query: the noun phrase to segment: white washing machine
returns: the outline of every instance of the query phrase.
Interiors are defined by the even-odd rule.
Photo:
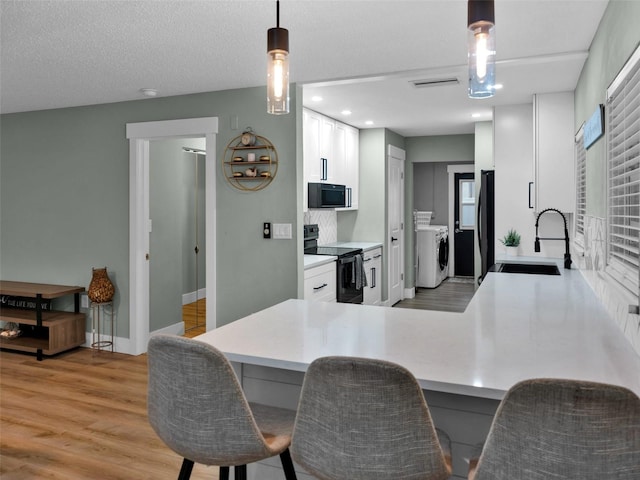
[[[448,227],[440,225],[431,225],[427,226],[422,226],[416,230],[416,250],[417,266],[416,287],[436,288],[448,275],[448,260],[449,254],[448,231]]]

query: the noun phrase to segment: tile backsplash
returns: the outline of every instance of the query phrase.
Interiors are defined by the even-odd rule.
[[[319,228],[319,232],[318,245],[324,245],[337,242],[337,212],[332,209],[310,209],[304,213],[304,224],[318,224]]]
[[[584,255],[575,255],[576,264],[609,313],[631,344],[636,352],[640,355],[640,315],[628,313],[629,304],[638,304],[638,299],[622,287],[615,285],[614,280],[608,278],[605,272],[606,262],[606,222],[604,218],[585,216]]]

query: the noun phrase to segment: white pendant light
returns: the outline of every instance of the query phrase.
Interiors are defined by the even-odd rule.
[[[280,28],[279,23],[279,0],[276,0],[277,26],[268,30],[268,47],[267,60],[268,64],[267,79],[267,111],[271,114],[289,114],[289,34],[287,29]]]
[[[468,94],[470,98],[485,98],[492,97],[495,93],[495,23],[494,0],[468,0],[468,55],[469,77]]]

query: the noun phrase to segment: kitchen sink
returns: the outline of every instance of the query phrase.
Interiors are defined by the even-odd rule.
[[[494,272],[511,273],[532,274],[547,275],[560,275],[560,272],[556,264],[552,263],[497,263],[489,270]]]

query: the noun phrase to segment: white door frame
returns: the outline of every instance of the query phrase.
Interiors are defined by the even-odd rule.
[[[449,206],[448,210],[449,252],[448,266],[449,264],[448,277],[455,277],[455,264],[454,260],[455,248],[455,209],[455,173],[475,173],[475,168],[474,164],[453,164],[447,166],[448,178],[448,200]]]
[[[405,202],[404,197],[404,171],[406,152],[403,150],[392,145],[388,145],[387,172],[387,227],[387,238],[385,244],[388,245],[387,252],[388,262],[387,275],[388,279],[387,284],[387,302],[391,307],[395,302],[404,299],[404,288],[405,284],[404,271],[405,258],[404,249],[405,236],[404,229],[404,206]],[[389,184],[391,180],[391,170],[393,161],[397,161],[401,163],[401,179],[399,195],[400,198],[395,200],[398,202],[400,210],[399,215],[399,224],[398,244],[399,252],[398,259],[399,265],[397,265],[399,276],[399,287],[400,293],[399,298],[391,298],[394,266],[394,261],[393,248],[391,240],[392,234],[392,226],[389,206],[393,200],[390,197],[390,191]]]
[[[150,224],[149,211],[149,140],[175,137],[206,138],[205,200],[207,213],[205,230],[206,258],[206,283],[207,287],[206,310],[206,324],[208,330],[216,327],[215,301],[216,291],[215,247],[216,229],[216,135],[218,131],[218,117],[204,117],[187,119],[136,123],[126,124],[126,136],[129,141],[130,179],[129,220],[130,231],[129,318],[129,334],[130,344],[127,352],[136,355],[146,352],[149,335],[149,264],[148,260]]]

